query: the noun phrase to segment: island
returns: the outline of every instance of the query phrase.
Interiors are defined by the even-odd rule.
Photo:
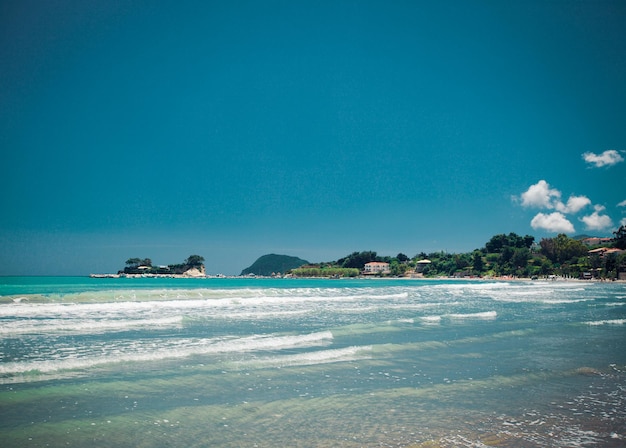
[[[89,276],[93,278],[146,277],[192,278],[199,278],[206,277],[206,273],[204,264],[205,258],[199,255],[190,255],[183,263],[177,264],[153,266],[151,258],[129,258],[126,262],[126,267],[115,274],[92,274]]]

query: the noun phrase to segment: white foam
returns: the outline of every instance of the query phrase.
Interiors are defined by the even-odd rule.
[[[21,334],[96,334],[108,332],[118,332],[151,328],[180,328],[182,325],[182,316],[157,319],[131,320],[109,320],[105,319],[101,320],[90,319],[80,320],[71,319],[39,320],[30,319],[6,322],[0,329],[0,337],[11,337]]]
[[[459,313],[447,314],[446,317],[453,319],[457,319],[461,320],[466,319],[477,319],[492,320],[497,318],[497,311],[487,311],[485,312],[470,313],[462,314],[464,313]]]
[[[332,303],[361,301],[368,300],[375,301],[379,300],[383,301],[402,300],[408,298],[407,292],[381,294],[380,290],[370,289],[361,290],[357,293],[352,292],[348,294],[343,290],[324,290],[320,289],[302,290],[243,290],[239,289],[234,291],[224,290],[215,291],[193,290],[141,291],[141,294],[134,292],[117,292],[114,301],[107,301],[71,303],[67,297],[63,302],[31,303],[22,300],[0,306],[0,317],[26,317],[31,318],[57,316],[82,316],[90,314],[109,315],[140,313],[155,311],[228,308],[233,307],[244,307],[255,308],[273,306],[298,305],[322,302]]]
[[[277,351],[289,349],[304,348],[328,345],[332,343],[333,335],[329,330],[315,333],[296,335],[256,335],[242,338],[232,337],[228,338],[182,339],[171,340],[165,339],[133,341],[110,346],[84,348],[88,354],[84,355],[81,347],[70,347],[63,350],[55,350],[55,359],[34,360],[23,362],[10,362],[0,364],[0,375],[16,375],[34,371],[44,373],[66,370],[88,369],[97,366],[122,363],[156,361],[170,359],[176,359],[199,355],[233,354],[260,351]],[[98,352],[98,356],[93,355]]]
[[[570,282],[541,282],[501,282],[487,283],[479,282],[471,283],[443,284],[432,286],[440,293],[447,294],[451,297],[472,296],[480,296],[500,302],[515,303],[534,303],[551,305],[575,303],[595,300],[587,295],[590,286],[595,287],[594,283]]]
[[[421,310],[429,308],[441,307],[444,303],[440,302],[424,302],[422,303],[417,303],[395,304],[385,305],[385,309],[402,310]],[[462,301],[454,301],[452,302],[445,302],[445,307],[446,306],[462,305]]]
[[[354,361],[364,359],[370,359],[371,346],[354,346],[344,348],[309,352],[298,354],[256,358],[253,360],[242,361],[238,363],[243,366],[250,365],[257,367],[276,367],[299,366],[325,364],[330,363]]]
[[[289,318],[309,314],[313,312],[312,308],[302,310],[288,310],[282,311],[278,310],[274,311],[248,311],[244,312],[222,313],[210,317],[215,318],[230,320],[238,319],[249,320],[258,320],[274,318]]]
[[[433,288],[438,289],[447,289],[452,290],[467,289],[472,290],[495,289],[500,289],[505,288],[510,286],[510,283],[506,282],[474,282],[468,283],[461,282],[457,283],[453,283],[439,284],[433,286]]]
[[[612,320],[604,320],[596,321],[586,322],[586,324],[591,326],[610,325],[622,325],[626,324],[626,319],[616,319]]]
[[[562,297],[557,297],[547,294],[544,292],[530,292],[526,293],[522,292],[516,293],[506,293],[509,295],[495,296],[490,297],[494,300],[499,302],[518,303],[534,303],[552,305],[574,303],[592,301],[595,299],[589,298],[581,298],[581,299]]]

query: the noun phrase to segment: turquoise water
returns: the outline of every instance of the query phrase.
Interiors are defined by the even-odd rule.
[[[614,283],[373,280],[158,279],[20,278],[0,278],[0,439],[3,447],[162,447],[410,447],[577,447],[618,447],[626,444],[626,285]]]

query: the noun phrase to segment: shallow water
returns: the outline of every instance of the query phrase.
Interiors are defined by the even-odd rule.
[[[0,437],[3,446],[203,447],[207,446],[396,447],[527,447],[626,446],[626,284],[570,282],[497,282],[344,280],[4,278],[0,280]]]

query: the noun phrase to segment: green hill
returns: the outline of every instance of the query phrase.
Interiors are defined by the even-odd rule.
[[[283,273],[309,263],[308,261],[292,256],[272,254],[268,254],[260,257],[250,266],[242,271],[241,275],[253,274],[263,276],[268,276],[279,273]]]

